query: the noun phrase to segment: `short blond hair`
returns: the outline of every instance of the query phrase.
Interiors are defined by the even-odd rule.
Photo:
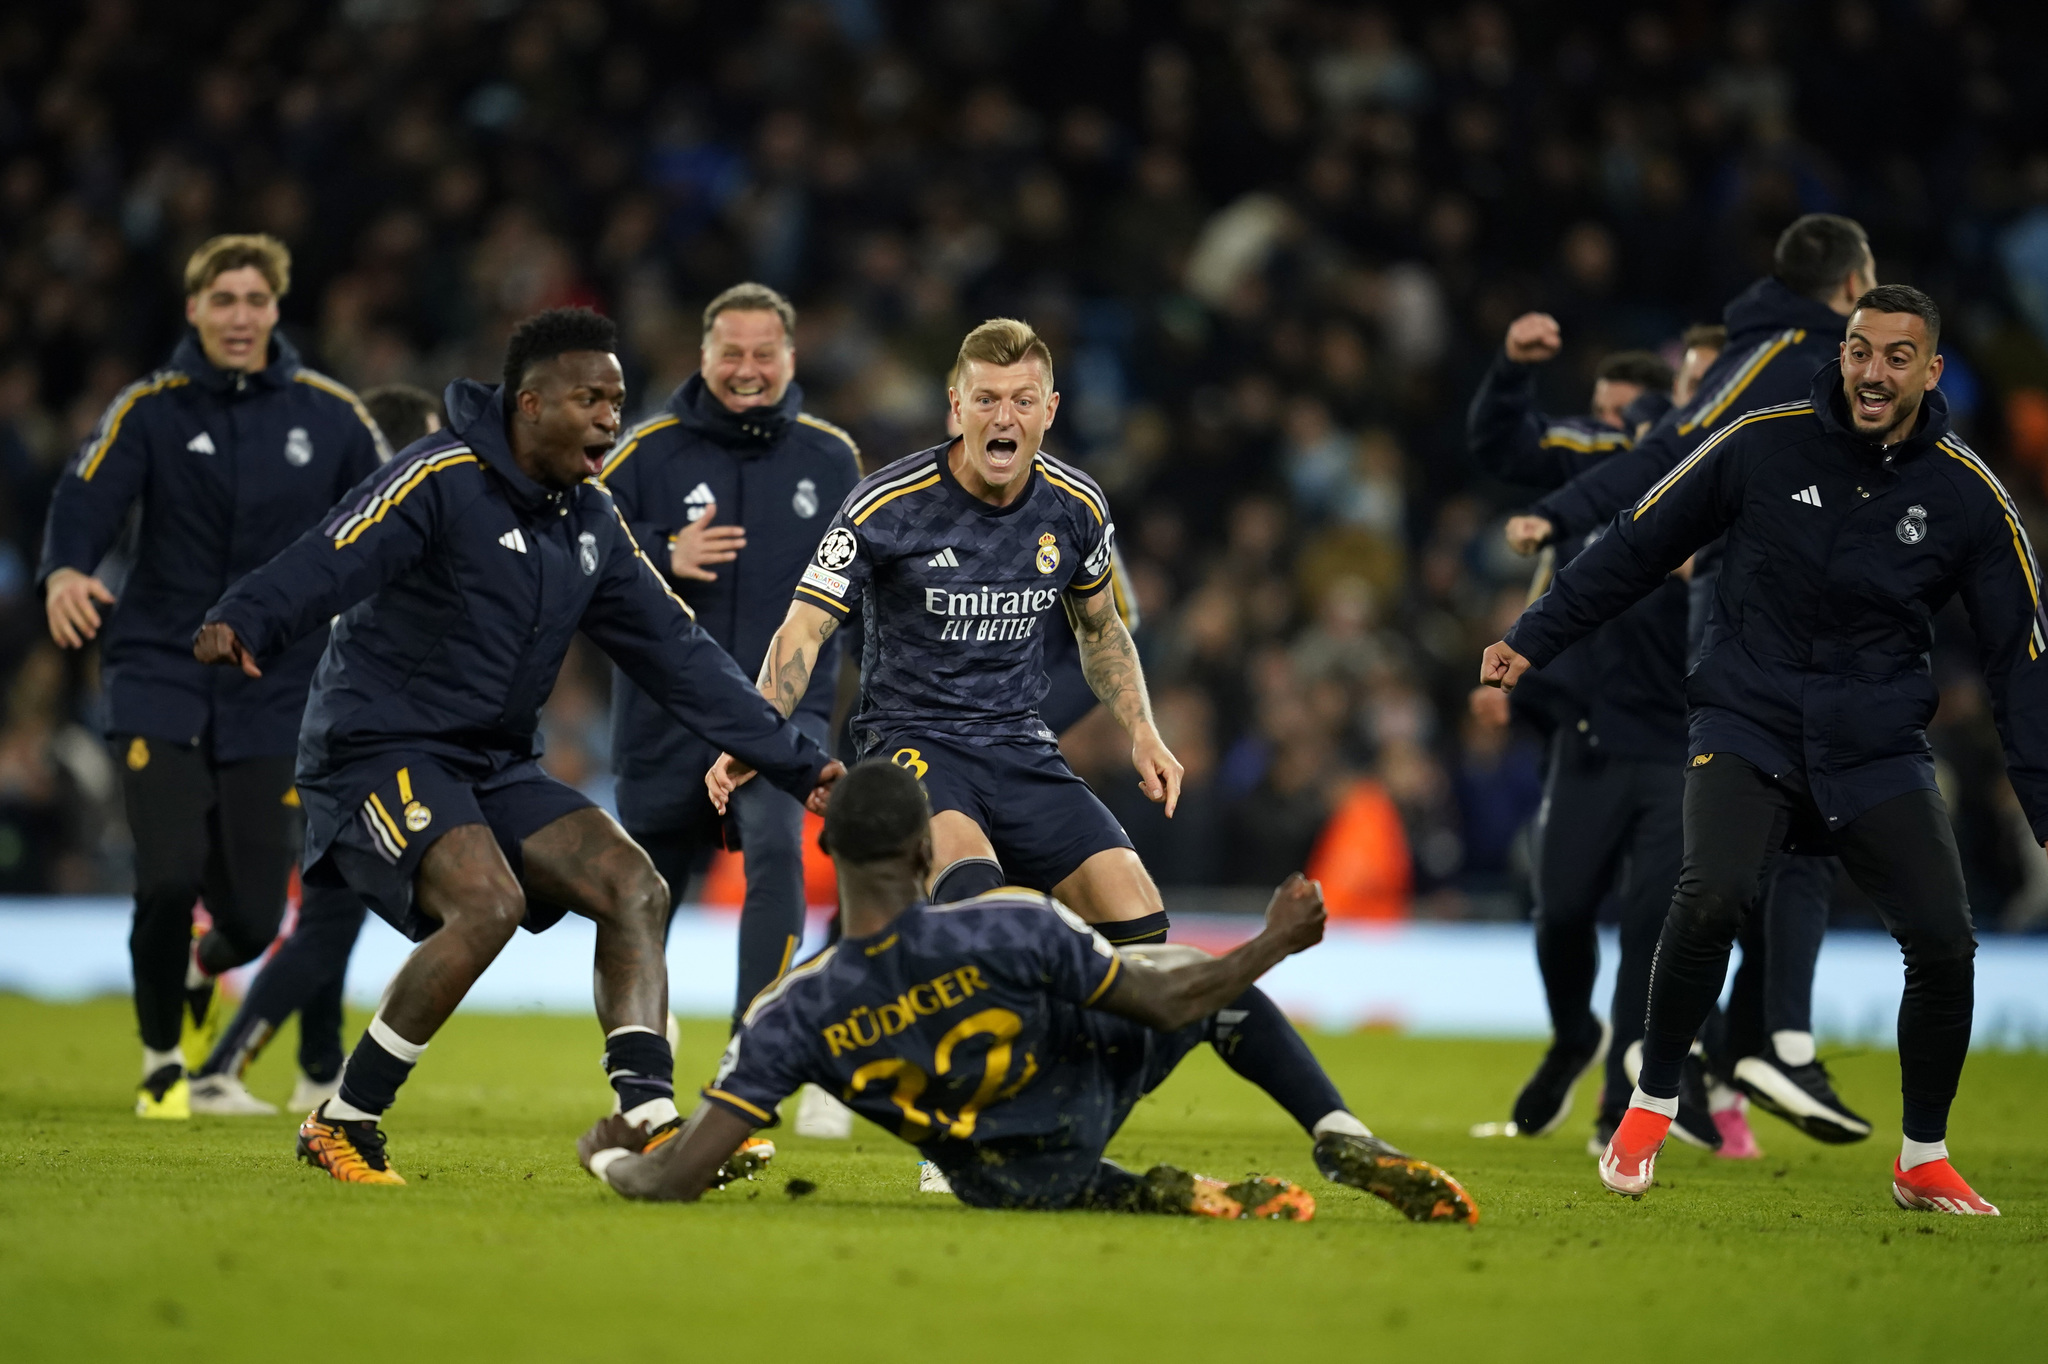
[[[1010,318],[995,318],[985,321],[969,332],[962,343],[952,371],[952,386],[956,387],[969,360],[1001,367],[1016,365],[1028,358],[1036,358],[1042,367],[1046,391],[1053,390],[1053,363],[1049,346],[1028,322]]]
[[[184,271],[185,295],[190,298],[206,290],[222,273],[246,267],[257,269],[276,296],[281,298],[289,291],[291,258],[288,248],[279,240],[267,234],[227,234],[210,238],[199,246],[189,258]]]

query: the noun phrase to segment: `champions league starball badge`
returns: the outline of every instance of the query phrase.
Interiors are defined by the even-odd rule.
[[[1908,545],[1919,544],[1927,535],[1926,508],[1917,504],[1910,507],[1895,527],[1895,533],[1899,541]]]
[[[1060,558],[1055,535],[1049,531],[1039,536],[1039,546],[1035,558],[1036,569],[1042,574],[1050,574],[1057,570]]]
[[[834,570],[842,569],[852,562],[857,552],[857,546],[853,534],[843,526],[830,530],[819,545],[815,561],[824,568]]]

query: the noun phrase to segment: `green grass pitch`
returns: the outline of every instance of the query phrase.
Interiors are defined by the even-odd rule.
[[[1537,1053],[1534,1045],[1354,1035],[1312,1039],[1350,1100],[1379,1132],[1459,1173],[1484,1209],[1477,1229],[1408,1225],[1375,1200],[1315,1178],[1302,1135],[1204,1049],[1136,1113],[1110,1154],[1137,1167],[1164,1160],[1223,1176],[1269,1170],[1308,1182],[1320,1204],[1312,1224],[1230,1224],[1092,1214],[992,1214],[915,1192],[912,1150],[864,1123],[849,1143],[788,1138],[771,1174],[688,1207],[627,1205],[577,1169],[572,1140],[607,1104],[594,1022],[577,1018],[460,1016],[440,1035],[387,1124],[404,1190],[338,1186],[292,1162],[292,1116],[147,1125],[126,1114],[136,1050],[124,1001],[57,1007],[0,997],[0,1358],[11,1360],[604,1360],[779,1355],[843,1364],[924,1359],[1086,1361],[1697,1359],[1718,1361],[2039,1359],[2048,1312],[2048,1056],[1972,1057],[1951,1134],[1960,1166],[2007,1214],[1995,1221],[1903,1214],[1888,1199],[1897,1117],[1895,1058],[1887,1052],[1835,1058],[1837,1079],[1881,1133],[1861,1147],[1826,1148],[1759,1114],[1764,1161],[1736,1164],[1673,1146],[1650,1198],[1632,1204],[1601,1191],[1583,1143],[1593,1092],[1586,1088],[1565,1136],[1535,1141],[1471,1140],[1467,1125],[1500,1114]],[[277,1101],[289,1090],[293,1036],[288,1028],[251,1075],[252,1089]],[[723,1041],[720,1025],[688,1026],[678,1075],[702,1078]],[[798,1175],[820,1186],[800,1201],[783,1190]]]

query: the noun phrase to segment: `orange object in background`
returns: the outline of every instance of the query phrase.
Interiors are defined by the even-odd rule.
[[[1305,874],[1321,883],[1329,916],[1333,919],[1392,922],[1406,920],[1410,915],[1413,874],[1410,852],[1399,810],[1380,781],[1363,777],[1350,785],[1327,823],[1310,858]]]
[[[836,907],[837,903],[836,874],[830,858],[817,844],[824,825],[822,816],[806,811],[802,839],[806,904],[814,906]],[[745,890],[743,854],[721,850],[714,854],[699,900],[701,904],[738,909],[743,905]]]
[[[2014,459],[2032,469],[2040,481],[2044,494],[2048,494],[2048,393],[2030,387],[2017,389],[2007,395],[2004,412],[2008,439],[2008,451]]]

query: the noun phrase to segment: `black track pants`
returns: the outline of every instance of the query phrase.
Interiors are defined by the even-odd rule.
[[[1560,730],[1553,740],[1550,765],[1535,831],[1536,890],[1535,929],[1537,956],[1554,1028],[1562,1037],[1593,1026],[1592,991],[1598,963],[1597,910],[1611,888],[1620,902],[1620,955],[1610,1018],[1616,1031],[1607,1061],[1606,1105],[1617,1113],[1630,1091],[1621,1065],[1626,1046],[1642,1037],[1653,952],[1679,871],[1683,779],[1676,764],[1607,758],[1589,750],[1575,730]]]
[[[331,1081],[341,1068],[343,1057],[341,1034],[344,978],[349,958],[365,919],[366,909],[354,892],[342,887],[306,887],[295,929],[257,975],[234,1018],[202,1068],[201,1074],[238,1074],[292,1013],[300,1013],[299,1067],[308,1077],[321,1082]]]
[[[138,1024],[145,1046],[166,1051],[177,1045],[194,904],[203,899],[215,925],[200,944],[201,963],[214,974],[255,959],[274,938],[284,909],[290,872],[299,848],[299,810],[291,801],[295,760],[287,755],[216,764],[199,748],[119,735],[115,742],[136,858],[136,909],[130,943]]]
[[[1832,833],[1834,849],[1851,877],[1869,895],[1904,954],[1905,986],[1898,1022],[1905,1134],[1917,1140],[1941,1140],[1967,1051],[1972,1017],[1975,943],[1956,845],[1943,802],[1935,791],[1914,791],[1887,800]],[[1724,983],[1731,944],[1757,904],[1763,872],[1795,820],[1818,820],[1808,796],[1729,753],[1686,770],[1684,864],[1653,967],[1648,1026],[1640,1083],[1648,1095],[1671,1098],[1678,1093],[1681,1062]]]
[[[1773,862],[1763,895],[1764,914],[1747,918],[1740,936],[1744,955],[1731,990],[1724,1036],[1712,1047],[1718,1073],[1727,1075],[1736,1059],[1766,1052],[1771,1034],[1780,1031],[1811,1032],[1812,989],[1817,961],[1826,929],[1838,864],[1833,858],[1780,854]]]

